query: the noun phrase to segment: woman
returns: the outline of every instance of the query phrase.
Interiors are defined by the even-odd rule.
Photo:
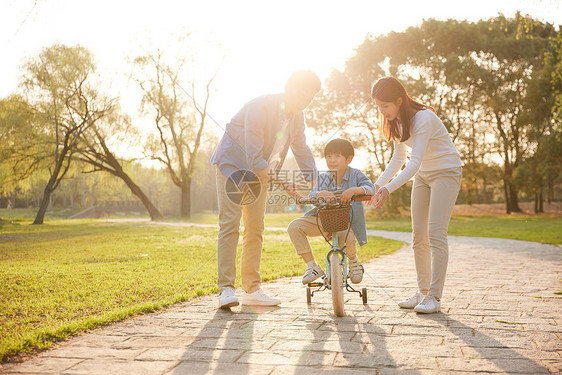
[[[391,193],[415,176],[412,190],[411,211],[413,234],[413,247],[419,290],[410,298],[399,303],[399,307],[413,309],[420,313],[432,313],[440,311],[440,303],[446,274],[448,259],[447,231],[453,208],[460,188],[462,171],[460,157],[443,124],[432,107],[423,104],[410,97],[402,84],[394,77],[385,77],[378,80],[373,86],[371,95],[380,112],[380,127],[381,135],[394,142],[394,154],[386,169],[375,184],[376,192],[368,204],[375,203],[375,208],[381,207]],[[393,180],[392,178],[406,162],[406,147],[411,147],[411,156],[405,168]]]

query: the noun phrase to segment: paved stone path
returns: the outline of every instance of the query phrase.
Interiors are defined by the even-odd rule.
[[[0,367],[0,373],[13,374],[229,374],[379,374],[396,373],[417,374],[486,372],[487,373],[562,373],[562,295],[553,293],[561,291],[562,247],[520,241],[480,238],[450,237],[450,264],[441,314],[421,315],[397,307],[395,301],[415,292],[415,273],[411,246],[406,246],[394,253],[377,259],[365,265],[367,274],[362,285],[369,289],[369,304],[364,306],[357,294],[346,293],[346,317],[338,318],[332,314],[331,297],[327,291],[315,295],[311,306],[306,305],[305,290],[298,278],[286,278],[264,285],[267,292],[282,299],[281,308],[237,307],[231,312],[217,310],[217,295],[199,298],[188,303],[179,304],[158,313],[143,315],[72,339],[21,364],[8,364]],[[371,231],[376,235],[410,241],[410,233]]]

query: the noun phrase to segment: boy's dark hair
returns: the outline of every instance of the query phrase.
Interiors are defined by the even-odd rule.
[[[301,88],[311,89],[312,91],[319,92],[321,89],[321,82],[318,76],[313,72],[309,70],[297,70],[291,74],[286,83],[285,87],[288,88],[303,89]]]
[[[354,156],[354,150],[353,145],[349,141],[345,139],[338,138],[334,139],[327,143],[324,149],[324,157],[331,154],[340,154],[346,158],[346,159],[351,156]]]

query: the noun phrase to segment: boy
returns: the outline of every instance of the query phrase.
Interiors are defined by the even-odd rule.
[[[317,184],[309,195],[310,198],[335,198],[334,192],[341,191],[340,202],[349,203],[354,195],[363,194],[374,195],[375,188],[371,181],[359,170],[348,166],[354,158],[354,149],[351,143],[344,139],[334,139],[325,146],[324,155],[329,171],[320,175]],[[315,261],[307,237],[313,237],[322,235],[318,228],[316,216],[318,208],[313,208],[301,217],[292,221],[288,227],[288,233],[297,252],[307,264],[307,268],[302,280],[305,285],[325,275],[324,271]],[[349,277],[352,283],[356,284],[362,281],[364,270],[357,257],[356,239],[361,247],[367,243],[366,228],[362,202],[351,202],[353,218],[345,249],[349,262]],[[338,233],[339,244],[343,244],[347,231],[342,231]],[[325,236],[331,235],[323,231]]]

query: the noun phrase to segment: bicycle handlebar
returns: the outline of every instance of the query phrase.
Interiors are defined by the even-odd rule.
[[[311,204],[315,205],[322,204],[340,204],[339,198],[311,198],[306,197],[298,200],[296,203],[299,204]],[[351,201],[367,201],[371,199],[372,195],[362,194],[357,195],[353,195]]]

